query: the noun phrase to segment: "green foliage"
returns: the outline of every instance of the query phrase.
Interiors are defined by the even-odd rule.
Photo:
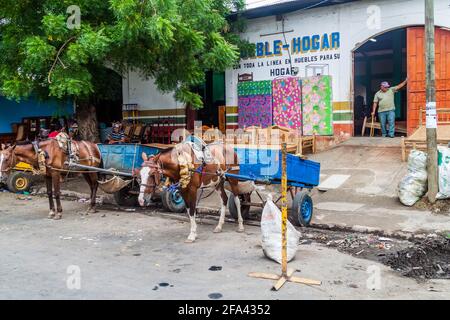
[[[128,70],[139,70],[143,77],[152,77],[160,90],[164,92],[175,92],[176,99],[197,108],[202,106],[201,98],[189,89],[204,82],[205,72],[209,70],[222,71],[234,65],[240,57],[252,51],[247,42],[240,39],[238,34],[245,26],[241,18],[230,24],[226,17],[231,13],[244,9],[244,0],[27,0],[0,0],[0,89],[2,94],[15,100],[34,94],[46,98],[50,97],[86,99],[111,93],[108,88],[110,73],[101,71],[107,67],[123,75]],[[81,28],[69,29],[66,24],[70,14],[65,11],[72,4],[81,8]]]

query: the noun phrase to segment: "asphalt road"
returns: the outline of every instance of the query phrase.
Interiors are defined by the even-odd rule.
[[[401,276],[387,267],[369,260],[359,259],[314,242],[306,245],[300,245],[295,260],[288,265],[301,271],[295,275],[322,281],[322,285],[317,287],[288,283],[278,292],[270,291],[271,281],[251,278],[246,275],[253,271],[279,273],[280,266],[264,257],[260,243],[260,229],[254,226],[246,226],[246,233],[236,233],[237,225],[226,223],[221,234],[213,234],[214,225],[202,223],[198,227],[198,240],[193,244],[183,243],[189,232],[189,223],[149,210],[130,212],[102,209],[99,213],[86,217],[79,214],[87,209],[87,204],[71,201],[63,201],[65,211],[62,221],[47,220],[48,202],[45,198],[33,197],[29,200],[20,200],[12,193],[0,193],[0,299],[247,299],[448,299],[450,295],[450,282],[446,280],[419,282]],[[215,271],[208,270],[213,266],[222,267]]]

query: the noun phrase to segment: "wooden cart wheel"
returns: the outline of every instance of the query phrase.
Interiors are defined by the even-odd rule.
[[[138,188],[138,187],[137,183],[133,189],[133,183],[131,183],[126,186],[113,194],[116,202],[119,206],[123,206],[128,207],[138,206],[138,195],[130,192],[134,189]]]
[[[247,194],[238,195],[241,202],[241,212],[242,217],[244,220],[249,218],[250,216],[250,212],[249,214],[250,209],[250,205],[246,205],[242,204],[242,202],[250,202],[251,198],[251,193],[247,193]],[[231,216],[236,220],[238,219],[238,214],[236,205],[234,201],[233,195],[232,194],[228,196],[228,208]]]

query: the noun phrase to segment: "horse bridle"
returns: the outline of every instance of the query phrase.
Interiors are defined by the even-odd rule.
[[[156,171],[151,175],[155,175],[156,172],[158,175],[162,175],[163,171],[163,166],[162,162],[158,160],[156,164],[143,162],[142,168],[143,167],[147,167],[152,169],[156,169]],[[140,183],[140,186],[148,187],[152,187],[154,188],[160,185],[156,183],[156,176],[154,179],[155,183],[151,184],[145,183]],[[145,192],[140,191],[140,194]]]
[[[3,170],[0,167],[0,172],[8,172],[14,168],[15,160],[18,157],[15,154],[14,149],[11,153],[11,158],[10,162],[11,160],[12,165],[8,166],[7,168]]]

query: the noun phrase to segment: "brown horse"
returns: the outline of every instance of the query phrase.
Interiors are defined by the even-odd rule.
[[[45,165],[46,169],[45,177],[50,210],[48,218],[57,220],[62,218],[62,208],[60,198],[60,190],[61,176],[67,174],[67,166],[65,165],[68,155],[60,147],[57,141],[52,139],[39,142],[39,148],[46,153]],[[0,181],[4,176],[4,174],[11,170],[19,162],[24,162],[32,165],[35,169],[39,169],[38,156],[32,143],[26,143],[19,145],[14,145],[7,147],[2,145],[0,153]],[[101,163],[101,155],[97,146],[91,142],[83,141],[72,141],[72,147],[79,151],[77,153],[79,159],[78,163],[95,167],[99,167]],[[82,174],[89,185],[91,193],[90,198],[90,206],[87,213],[96,211],[96,194],[98,186],[98,177],[96,172],[87,172]],[[53,198],[53,194],[56,201],[56,212]]]
[[[197,230],[195,218],[199,190],[211,189],[206,193],[216,192],[222,200],[221,205],[220,216],[218,224],[213,232],[221,232],[225,218],[226,207],[228,199],[224,186],[225,180],[229,183],[238,212],[238,232],[244,232],[243,218],[241,217],[238,180],[225,178],[224,173],[227,169],[231,173],[236,173],[238,169],[232,167],[238,166],[238,159],[236,154],[233,149],[222,144],[214,144],[208,145],[213,160],[203,163],[195,163],[195,155],[191,147],[187,144],[181,143],[175,147],[164,151],[154,156],[148,157],[144,152],[142,155],[144,161],[139,173],[141,181],[140,187],[139,202],[142,207],[144,204],[144,194],[153,194],[157,186],[160,184],[162,175],[170,179],[171,182],[176,183],[183,179],[179,171],[183,169],[179,159],[181,153],[187,154],[192,161],[192,168],[189,170],[190,180],[186,188],[181,188],[181,193],[186,205],[191,224],[190,233],[186,241],[188,243],[195,242],[197,235]]]

